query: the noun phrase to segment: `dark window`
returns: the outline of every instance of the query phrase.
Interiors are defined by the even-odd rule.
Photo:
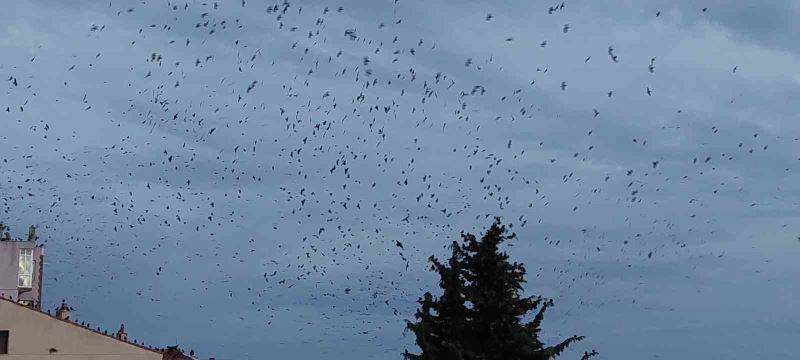
[[[7,330],[0,330],[0,354],[8,354],[8,349],[9,331]]]

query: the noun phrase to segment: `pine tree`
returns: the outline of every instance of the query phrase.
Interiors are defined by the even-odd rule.
[[[431,269],[440,275],[439,287],[444,291],[437,299],[428,291],[418,301],[420,306],[415,315],[416,321],[407,323],[407,328],[414,333],[418,347],[422,350],[420,354],[404,353],[406,360],[550,360],[561,354],[571,343],[582,340],[582,336],[572,336],[553,346],[546,346],[539,340],[540,326],[547,308],[554,305],[552,301],[539,296],[525,297],[521,295],[525,281],[525,267],[519,263],[510,263],[508,254],[499,250],[500,243],[515,238],[514,234],[507,235],[498,217],[479,242],[474,235],[461,233],[462,245],[455,241],[450,245],[451,255],[446,265],[431,255]],[[584,354],[583,360],[598,354],[593,350]]]

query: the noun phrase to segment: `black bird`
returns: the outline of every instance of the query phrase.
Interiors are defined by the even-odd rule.
[[[612,46],[609,46],[608,49],[608,54],[611,58],[614,63],[618,63],[618,59],[616,55],[614,54],[614,50]]]

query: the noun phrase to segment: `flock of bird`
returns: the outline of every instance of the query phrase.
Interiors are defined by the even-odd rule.
[[[521,239],[509,246],[513,258],[529,263],[530,284],[550,283],[559,293],[546,295],[584,306],[602,307],[602,301],[636,302],[635,295],[598,300],[585,290],[606,286],[609,278],[672,258],[717,259],[725,254],[707,245],[722,238],[712,204],[743,193],[744,181],[725,169],[732,162],[757,163],[775,147],[788,148],[797,140],[753,133],[738,137],[728,134],[724,123],[698,131],[691,103],[673,108],[656,85],[669,54],[665,48],[638,64],[623,48],[608,43],[569,55],[580,65],[525,59],[525,74],[506,61],[510,46],[525,42],[536,55],[561,51],[568,38],[582,36],[582,25],[570,20],[570,3],[545,6],[539,13],[559,24],[547,40],[524,34],[495,38],[491,44],[439,34],[417,29],[437,22],[404,7],[403,1],[376,5],[384,10],[380,14],[351,13],[351,6],[281,2],[273,4],[244,0],[237,2],[172,1],[124,6],[114,2],[92,10],[103,15],[78,34],[65,35],[76,43],[57,43],[30,50],[26,60],[0,66],[4,78],[0,138],[2,184],[0,221],[20,226],[36,222],[48,249],[47,283],[61,292],[83,288],[86,292],[59,294],[77,304],[95,302],[94,295],[133,297],[132,302],[161,318],[182,322],[190,311],[205,314],[198,324],[258,333],[292,333],[283,342],[334,342],[355,338],[398,354],[406,345],[384,340],[402,337],[403,320],[412,317],[417,297],[437,284],[425,261],[432,253],[440,256],[461,231],[480,232],[498,215]],[[638,72],[634,80],[611,83],[587,96],[586,82],[553,77],[574,66]],[[673,141],[696,131],[713,139],[691,152],[669,152]],[[500,27],[512,16],[497,11],[473,15],[475,26]],[[652,119],[623,120],[631,103],[652,107]],[[666,21],[659,10],[651,21]],[[738,76],[736,63],[726,76]],[[747,201],[746,208],[758,207],[758,201]]]

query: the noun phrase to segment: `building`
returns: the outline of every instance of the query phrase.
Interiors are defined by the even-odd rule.
[[[2,240],[0,244],[0,360],[76,360],[196,360],[194,356],[186,355],[176,346],[157,348],[130,339],[124,325],[114,332],[105,331],[76,320],[71,307],[63,301],[53,314],[41,310],[42,296],[43,247],[36,244],[35,228],[31,227],[26,240],[12,240],[4,226],[0,225]]]
[[[109,335],[80,324],[70,319],[69,310],[65,312],[60,311],[54,316],[26,306],[9,299],[0,299],[0,358],[11,360],[68,359],[103,360],[107,359],[130,360],[163,360],[163,352],[124,340],[116,335]]]
[[[37,236],[35,227],[31,226],[26,240],[12,239],[5,226],[0,223],[0,296],[14,299],[27,306],[37,309],[41,309],[43,262],[44,250],[42,245],[36,245]]]

